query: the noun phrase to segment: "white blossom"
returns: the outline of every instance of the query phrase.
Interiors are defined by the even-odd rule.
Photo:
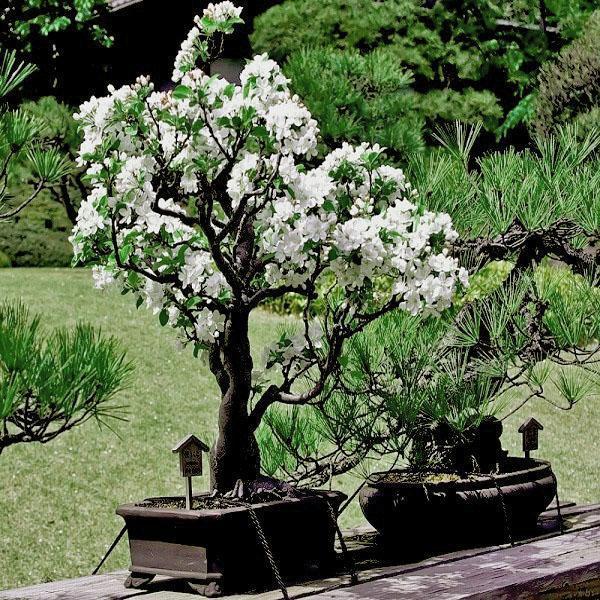
[[[207,17],[216,22],[223,22],[231,18],[240,17],[242,11],[242,7],[238,7],[231,2],[227,0],[216,4],[210,2],[203,12],[203,16]]]
[[[104,289],[110,286],[115,283],[115,277],[113,271],[102,266],[94,266],[92,269],[92,274],[95,288],[100,289]]]
[[[412,313],[441,311],[450,305],[459,285],[468,285],[468,276],[451,252],[457,234],[448,215],[421,209],[416,193],[401,169],[384,164],[383,149],[376,145],[344,143],[315,166],[306,166],[317,154],[318,127],[310,112],[290,90],[288,81],[277,64],[263,54],[250,59],[241,74],[241,85],[230,84],[219,76],[210,77],[200,69],[208,39],[215,31],[227,34],[242,12],[230,2],[209,5],[185,39],[174,64],[174,78],[180,85],[171,91],[156,92],[146,77],[84,103],[76,116],[84,133],[78,161],[87,166],[93,189],[82,203],[71,239],[77,259],[95,263],[94,278],[98,287],[114,282],[130,290],[164,323],[183,330],[182,338],[208,345],[221,337],[233,302],[242,303],[268,289],[286,286],[301,292],[325,282],[343,293],[346,319],[365,310],[366,305],[398,306]],[[303,331],[276,344],[268,355],[297,370],[322,343],[323,330],[313,325],[309,334]],[[239,247],[242,237],[250,236],[250,246]]]

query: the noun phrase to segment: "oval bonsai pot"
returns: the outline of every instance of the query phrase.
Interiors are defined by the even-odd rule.
[[[360,494],[360,505],[367,520],[382,534],[384,545],[389,549],[409,553],[474,545],[508,542],[509,536],[526,536],[535,532],[538,517],[549,505],[556,493],[556,482],[549,462],[532,459],[510,457],[505,460],[503,472],[493,476],[481,474],[454,481],[421,482],[417,481],[390,481],[387,473],[376,473],[370,476]],[[408,471],[397,470],[390,473],[402,476]]]
[[[197,592],[210,596],[243,591],[273,585],[273,574],[250,517],[248,508],[242,505],[224,508],[192,510],[151,506],[155,500],[180,500],[175,498],[150,498],[142,503],[121,505],[116,512],[126,521],[131,557],[130,576],[126,583],[126,587],[142,587],[150,581],[154,575],[164,575],[187,580]],[[336,514],[346,495],[333,491],[314,491],[310,495],[252,504],[283,577],[300,576],[315,570],[322,572],[331,566],[334,559],[335,528],[328,503]]]

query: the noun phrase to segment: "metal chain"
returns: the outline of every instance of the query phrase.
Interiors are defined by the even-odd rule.
[[[273,555],[271,547],[265,535],[259,519],[253,507],[248,503],[247,506],[251,519],[264,552],[266,556],[274,576],[276,582],[282,594],[284,600],[290,600],[287,589],[281,575],[277,564]]]
[[[128,527],[125,525],[121,530],[112,543],[92,573],[92,575],[96,575],[104,563],[108,558],[113,551],[120,540],[126,531]]]
[[[496,479],[492,473],[490,473],[490,477],[494,484],[498,492],[501,506],[503,513],[504,520],[505,540],[507,537],[511,546],[514,546],[514,542],[510,525],[508,514],[508,509],[505,502],[504,494]]]
[[[560,533],[562,534],[564,533],[564,529],[562,516],[558,490],[558,484],[557,479],[555,473],[551,470],[551,474],[556,490],[556,495],[555,493],[556,498],[557,512],[559,524]]]
[[[337,520],[336,514],[329,500],[325,500],[329,510],[329,514],[337,534],[342,552],[344,562],[350,571],[350,580],[353,585],[358,584],[358,578],[353,560],[348,552],[347,547]]]

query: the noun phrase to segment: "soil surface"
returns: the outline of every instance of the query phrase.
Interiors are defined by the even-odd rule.
[[[236,506],[241,506],[240,501],[236,502],[232,500],[221,497],[196,497],[192,499],[192,510],[215,509],[219,509],[230,508]],[[181,497],[166,497],[162,498],[153,498],[145,500],[136,504],[138,506],[157,508],[178,509],[185,509],[185,498]]]
[[[455,473],[431,472],[413,472],[407,471],[405,472],[392,472],[377,476],[377,482],[382,483],[441,483],[458,481],[468,479],[477,479],[478,477],[474,475],[461,476]]]
[[[291,497],[284,494],[273,491],[262,491],[260,492],[255,492],[248,496],[241,499],[234,497],[226,497],[222,495],[208,496],[197,496],[192,498],[191,510],[205,510],[230,508],[247,506],[249,504],[256,504],[281,500]],[[178,509],[185,509],[185,497],[158,497],[156,498],[150,498],[136,504],[138,506],[157,508]]]

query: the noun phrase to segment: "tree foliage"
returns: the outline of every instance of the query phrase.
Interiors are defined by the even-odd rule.
[[[375,3],[368,0],[287,0],[255,19],[252,41],[255,50],[268,53],[279,61],[289,60],[295,64],[294,75],[299,75],[299,54],[307,48],[333,48],[345,53],[355,51],[367,56],[376,49],[384,48],[397,62],[396,70],[412,72],[414,79],[412,87],[418,98],[417,116],[435,120],[484,120],[487,129],[493,131],[502,124],[504,116],[534,87],[537,69],[551,58],[555,49],[578,35],[586,18],[594,8],[594,3],[586,1],[566,2],[561,1],[529,2],[518,0],[509,2],[484,0],[421,2],[417,0],[393,0]],[[315,74],[306,61],[304,79]],[[325,80],[337,70],[330,63]]]
[[[90,43],[108,47],[113,43],[107,29],[108,6],[105,0],[70,0],[66,2],[58,0],[5,0],[0,15],[0,48],[6,51],[15,51],[40,68],[38,75],[43,82],[46,90],[55,86],[62,75],[58,65],[67,47],[64,43],[74,35],[80,35],[79,45]]]
[[[428,158],[414,156],[408,170],[428,205],[450,212],[461,234],[459,245],[463,263],[472,268],[471,289],[438,319],[395,312],[375,322],[346,344],[338,374],[332,378],[321,402],[309,407],[271,408],[259,432],[265,471],[300,483],[323,484],[330,477],[384,457],[407,462],[413,469],[478,470],[477,457],[467,451],[479,424],[488,415],[506,416],[533,398],[544,399],[565,410],[600,391],[600,379],[596,367],[600,350],[600,308],[598,236],[600,232],[600,195],[598,191],[598,134],[583,139],[574,129],[562,129],[555,135],[539,139],[535,148],[521,152],[496,152],[475,160],[471,157],[476,131],[459,125],[438,135],[447,148]]]
[[[62,433],[93,418],[101,424],[108,425],[110,419],[122,418],[122,408],[112,403],[114,397],[125,385],[132,369],[114,339],[101,337],[98,331],[81,323],[73,331],[57,330],[48,335],[41,331],[41,316],[30,314],[22,304],[5,303],[0,306],[0,453],[10,445],[23,442],[49,442]]]
[[[413,79],[411,73],[398,66],[397,58],[384,47],[365,55],[353,50],[345,52],[331,49],[307,49],[292,55],[283,72],[293,81],[293,90],[300,95],[319,124],[323,142],[330,148],[340,145],[343,141],[357,143],[365,141],[385,146],[389,154],[402,158],[423,149],[423,121],[418,112],[414,96],[410,89]],[[315,77],[315,73],[326,73],[327,77]]]
[[[554,60],[544,65],[539,74],[539,85],[535,105],[535,115],[532,125],[538,135],[546,135],[558,126],[600,107],[600,56],[598,50],[600,43],[600,11],[596,11],[589,19],[580,38],[562,50]],[[600,121],[596,118],[594,123],[597,127]]]

